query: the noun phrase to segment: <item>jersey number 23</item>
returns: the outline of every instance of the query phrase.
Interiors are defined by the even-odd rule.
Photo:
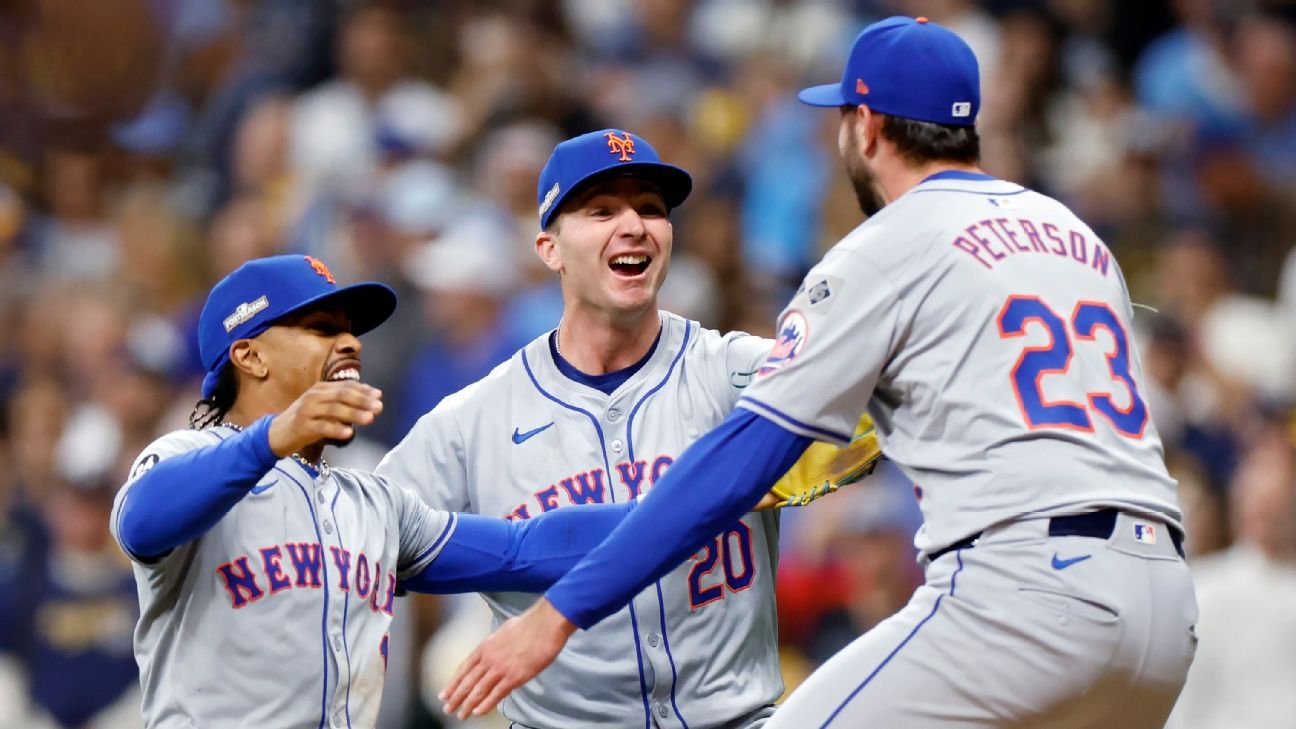
[[[1093,432],[1092,412],[1101,416],[1124,437],[1142,438],[1148,419],[1148,411],[1132,375],[1128,333],[1109,303],[1082,301],[1076,305],[1068,321],[1064,320],[1037,296],[1017,295],[1007,299],[998,317],[998,327],[1001,338],[1023,337],[1029,322],[1036,322],[1044,327],[1050,336],[1047,345],[1025,347],[1011,372],[1012,385],[1028,428],[1065,428]],[[1049,401],[1044,399],[1040,383],[1046,374],[1067,374],[1074,353],[1072,341],[1096,341],[1097,329],[1107,330],[1114,342],[1114,350],[1105,353],[1112,384],[1105,390],[1085,392],[1087,403],[1063,400]],[[1128,404],[1123,408],[1118,406],[1113,396],[1114,388],[1124,388]]]

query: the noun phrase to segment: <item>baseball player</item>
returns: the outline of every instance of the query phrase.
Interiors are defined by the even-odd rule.
[[[361,383],[360,341],[355,337],[379,325],[395,308],[395,295],[385,285],[369,283],[339,288],[323,263],[306,256],[281,256],[248,262],[213,288],[199,320],[200,349],[208,372],[190,430],[169,433],[143,450],[115,501],[109,529],[133,562],[142,614],[135,633],[135,654],[141,670],[144,720],[149,727],[370,727],[376,720],[386,664],[388,631],[398,588],[430,592],[543,589],[610,530],[631,506],[609,506],[549,515],[526,522],[447,513],[426,507],[414,493],[367,473],[331,467],[320,457],[325,443],[343,444],[382,411],[381,392]]]
[[[1121,272],[1099,236],[1058,201],[980,172],[975,121],[980,101],[976,58],[960,37],[928,20],[895,17],[871,25],[857,37],[839,83],[805,89],[803,103],[840,109],[839,149],[862,203],[885,205],[840,242],[812,269],[779,320],[777,345],[727,420],[684,452],[647,500],[524,616],[505,625],[464,662],[444,693],[450,706],[482,710],[542,667],[573,631],[597,624],[760,496],[766,477],[784,470],[810,437],[843,442],[860,412],[868,408],[883,435],[883,451],[910,475],[925,518],[916,539],[927,577],[906,607],[828,660],[787,700],[767,727],[1092,727],[1142,729],[1163,725],[1195,652],[1196,601],[1181,550],[1181,515],[1140,386],[1143,377],[1130,332],[1132,310]]]
[[[434,507],[526,520],[547,512],[600,503],[623,503],[647,492],[691,441],[726,417],[773,343],[740,333],[724,335],[657,308],[657,295],[668,271],[673,231],[667,214],[691,192],[691,178],[684,170],[661,162],[651,144],[635,134],[609,129],[574,137],[557,145],[539,177],[537,254],[561,279],[565,310],[558,328],[534,340],[482,380],[449,397],[428,413],[380,464],[376,472],[417,491]],[[777,520],[772,512],[733,515],[659,578],[648,581],[597,627],[574,638],[552,667],[503,703],[502,712],[519,727],[752,727],[762,725],[783,689],[777,653],[774,590]],[[534,604],[535,595],[491,591],[484,595],[498,622],[518,615]]]

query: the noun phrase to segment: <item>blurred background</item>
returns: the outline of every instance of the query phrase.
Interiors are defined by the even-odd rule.
[[[1135,301],[1146,391],[1189,522],[1188,546],[1201,602],[1201,649],[1172,726],[1243,729],[1296,726],[1296,475],[1292,408],[1296,382],[1296,10],[1289,3],[1236,0],[567,0],[376,2],[336,0],[5,0],[0,13],[0,727],[131,727],[140,725],[131,635],[137,609],[131,572],[104,527],[127,462],[158,434],[184,426],[202,375],[192,330],[208,286],[246,259],[286,251],[320,256],[342,280],[379,279],[397,288],[403,302],[392,323],[366,337],[366,379],[386,391],[387,414],[335,462],[370,467],[427,410],[557,323],[561,295],[533,253],[537,173],[559,139],[610,125],[635,130],[695,177],[695,193],[673,216],[677,247],[662,305],[713,327],[770,335],[774,317],[811,263],[861,219],[835,152],[837,116],[796,104],[795,88],[836,79],[852,38],[867,22],[892,14],[925,15],[963,34],[982,61],[984,169],[1062,199],[1103,236],[1123,266]],[[864,485],[834,496],[835,506],[786,513],[779,582],[781,641],[789,687],[848,641],[903,605],[921,578],[910,541],[918,520],[908,482],[887,468]],[[451,600],[406,600],[397,616],[382,726],[442,726],[427,700],[489,625],[475,595]]]

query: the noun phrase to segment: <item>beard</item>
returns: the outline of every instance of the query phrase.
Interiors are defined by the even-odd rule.
[[[856,197],[860,210],[866,217],[870,217],[882,209],[886,203],[878,190],[875,178],[871,172],[860,159],[860,155],[855,150],[851,150],[851,154],[847,157],[846,170]]]

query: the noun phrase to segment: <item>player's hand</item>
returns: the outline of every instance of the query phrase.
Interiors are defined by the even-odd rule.
[[[354,436],[354,425],[369,425],[383,409],[380,390],[356,381],[326,381],[315,384],[272,420],[269,430],[269,443],[272,450],[278,457],[284,457],[319,442],[329,440],[345,442]]]
[[[541,599],[524,613],[503,623],[499,629],[479,645],[468,658],[463,661],[439,696],[445,702],[444,710],[447,715],[456,714],[462,721],[470,715],[481,716],[490,711],[514,689],[532,679],[553,662],[576,627],[545,599]]]

